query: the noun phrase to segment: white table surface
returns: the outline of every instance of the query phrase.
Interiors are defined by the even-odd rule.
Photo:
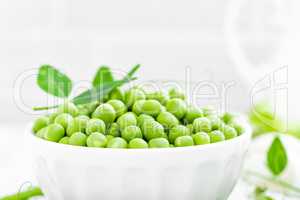
[[[1,136],[0,143],[0,197],[7,194],[13,193],[19,190],[20,188],[25,187],[31,184],[33,185],[37,185],[31,165],[31,160],[30,155],[26,149],[26,145],[24,143],[24,127],[26,127],[26,124],[7,124],[5,125],[0,125],[0,132]],[[240,180],[239,182],[230,196],[229,200],[247,200],[248,196],[249,188],[246,188],[244,183]]]

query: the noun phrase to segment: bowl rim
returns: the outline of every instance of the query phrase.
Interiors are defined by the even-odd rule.
[[[225,146],[243,143],[241,142],[246,141],[250,141],[252,133],[252,129],[248,122],[245,118],[241,118],[242,120],[238,122],[245,128],[244,133],[232,139],[226,140],[221,142],[213,143],[202,145],[197,145],[184,147],[168,148],[149,148],[137,149],[133,149],[125,148],[127,149],[109,148],[87,147],[71,145],[62,144],[55,142],[48,141],[38,137],[34,134],[31,128],[33,123],[29,123],[26,129],[25,138],[41,146],[46,146],[50,148],[55,148],[59,149],[63,151],[69,151],[100,152],[108,152],[106,153],[112,152],[121,153],[119,152],[134,153],[141,153],[143,152],[148,153],[173,152],[183,152],[195,150],[202,151],[209,151],[210,149],[221,148]]]

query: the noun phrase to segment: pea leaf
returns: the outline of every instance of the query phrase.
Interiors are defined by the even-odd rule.
[[[96,87],[100,85],[108,82],[112,82],[114,80],[113,75],[109,67],[105,66],[101,66],[98,70],[93,80],[93,82],[92,82],[94,87]]]
[[[286,168],[288,161],[288,159],[286,151],[279,137],[275,137],[271,145],[268,150],[267,155],[267,165],[270,171],[276,176],[282,173],[282,171]]]
[[[37,83],[42,90],[57,97],[62,97],[64,98],[69,96],[72,88],[72,82],[69,77],[59,71],[53,67],[49,65],[42,65],[39,69],[37,80]]]

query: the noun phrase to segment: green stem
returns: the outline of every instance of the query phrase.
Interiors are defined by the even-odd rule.
[[[28,190],[21,192],[19,192],[15,194],[9,195],[5,197],[0,198],[0,200],[26,200],[32,197],[37,196],[42,196],[43,194],[40,188],[38,187],[33,187]]]
[[[300,194],[300,188],[297,187],[285,181],[279,179],[275,179],[272,177],[267,176],[254,171],[248,171],[250,170],[246,171],[246,175],[251,176],[253,176],[264,180],[281,187],[298,194],[299,196]]]
[[[51,106],[37,107],[33,107],[33,109],[34,111],[45,110],[53,109],[58,107],[58,105],[54,105],[56,106]]]

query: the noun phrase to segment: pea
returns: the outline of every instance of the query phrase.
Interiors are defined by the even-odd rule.
[[[72,115],[74,117],[75,117],[79,114],[79,110],[78,109],[75,105],[74,103],[66,101],[65,103],[58,107],[58,113],[68,113]]]
[[[149,142],[149,148],[168,148],[169,146],[169,141],[167,139],[163,138],[153,138],[155,139],[151,139]]]
[[[98,107],[100,103],[98,101],[94,101],[85,105],[86,109],[88,109],[89,113],[91,113]]]
[[[61,125],[66,129],[73,119],[72,115],[71,115],[67,113],[64,113],[60,114],[56,117],[54,122]]]
[[[142,105],[142,112],[143,114],[147,114],[151,116],[155,117],[160,113],[161,109],[161,104],[156,100],[145,100],[145,101]]]
[[[177,138],[181,136],[189,135],[190,133],[189,129],[185,126],[182,125],[178,125],[174,127],[170,130],[169,135],[169,139],[170,143],[174,143],[176,139]]]
[[[210,132],[212,128],[211,127],[211,123],[209,119],[205,117],[202,117],[195,119],[193,123],[194,130],[195,132],[199,132],[203,131],[206,132]]]
[[[111,105],[114,109],[116,112],[116,117],[118,117],[124,114],[125,112],[126,114],[127,108],[123,102],[119,100],[115,99],[111,99],[113,100],[109,100],[107,103]]]
[[[42,138],[44,139],[45,137],[46,132],[48,131],[48,127],[43,127],[45,128],[40,129],[36,134],[37,137]]]
[[[90,134],[87,138],[86,143],[88,147],[98,147],[102,148],[106,146],[107,144],[107,139],[104,134],[98,132],[94,132]]]
[[[114,122],[114,121],[116,117],[116,112],[113,107],[109,104],[108,103],[104,103],[104,104],[99,105],[93,113],[92,116],[92,118],[97,118],[102,120],[107,124]]]
[[[106,135],[107,143],[112,139],[115,137],[111,135]]]
[[[137,100],[139,101],[135,101],[135,103],[133,105],[132,110],[135,114],[140,115],[143,111],[143,106],[146,100]]]
[[[240,135],[245,131],[243,126],[235,122],[232,122],[230,125],[235,128],[235,130],[237,131],[238,137]]]
[[[158,115],[157,120],[160,124],[161,124],[167,129],[169,129],[173,127],[178,125],[179,123],[178,119],[172,114],[169,112],[162,112]]]
[[[51,113],[48,117],[49,117],[49,124],[50,124],[54,123],[55,119],[60,113],[54,112],[55,113]]]
[[[86,143],[87,137],[84,133],[80,132],[75,132],[77,133],[72,134],[69,139],[69,143],[70,145],[81,146],[86,146]]]
[[[237,131],[232,127],[227,125],[224,127],[224,135],[226,140],[231,139],[238,136],[238,135]]]
[[[192,136],[193,139],[195,144],[198,145],[209,144],[210,142],[210,138],[208,134],[204,132],[199,132],[193,135]]]
[[[49,124],[49,118],[47,117],[41,117],[37,119],[36,119],[33,125],[33,128],[32,129],[34,133],[38,132],[39,130],[45,127]]]
[[[137,121],[136,116],[135,114],[131,112],[128,112],[122,115],[118,118],[117,122],[119,125],[121,130],[128,126],[135,125],[137,125]]]
[[[176,88],[171,88],[169,91],[169,95],[171,99],[174,98],[179,98],[183,100],[185,100],[185,96],[183,92]]]
[[[216,130],[209,133],[211,143],[215,143],[218,142],[223,141],[225,140],[225,136],[224,136],[223,132],[219,131],[220,130]]]
[[[222,118],[223,121],[227,124],[228,124],[233,121],[234,117],[234,115],[230,113],[227,112],[223,114],[221,118]]]
[[[133,88],[131,89],[125,93],[125,102],[127,106],[127,107],[131,107],[134,103],[135,101],[140,100],[145,100],[146,98],[146,97],[143,90],[142,90],[138,88]]]
[[[71,136],[73,133],[78,132],[85,132],[87,124],[87,123],[89,120],[89,118],[88,117],[84,115],[80,115],[80,116],[74,118],[69,124],[66,131],[68,136]]]
[[[137,123],[139,127],[143,126],[143,124],[146,120],[150,120],[155,121],[153,117],[149,115],[144,114],[140,114],[142,115],[139,115],[137,119]]]
[[[172,144],[169,145],[170,148],[174,148],[175,146]]]
[[[148,120],[146,121],[145,121],[142,127],[142,128],[144,135],[148,141],[154,138],[159,138],[164,136],[165,135],[163,126],[157,122],[155,121]]]
[[[186,103],[181,99],[177,98],[175,98],[168,100],[168,101],[166,105],[167,111],[171,113],[177,117],[179,119],[183,118],[186,113],[187,109]]]
[[[120,137],[116,137],[110,140],[109,141],[107,145],[108,148],[127,148],[127,144],[126,140]]]
[[[189,124],[185,126],[188,128],[189,132],[190,136],[191,135],[194,133],[194,129],[193,124]]]
[[[183,136],[181,136],[176,138],[175,143],[174,143],[176,147],[192,146],[194,145],[194,142],[192,137],[187,135]]]
[[[45,133],[44,137],[45,139],[50,141],[57,142],[65,135],[65,131],[63,127],[59,124],[51,124],[47,127],[47,131]]]
[[[110,100],[111,99],[115,99],[123,101],[124,99],[124,95],[123,91],[119,88],[114,89],[109,95]]]
[[[110,124],[110,126],[107,133],[108,134],[115,137],[119,137],[120,135],[120,128],[118,124],[114,122],[115,123]]]
[[[69,144],[69,137],[65,136],[66,137],[61,138],[58,143],[65,144]]]
[[[148,148],[148,146],[147,142],[140,138],[136,138],[132,139],[129,143],[129,148]]]
[[[105,123],[100,119],[90,119],[87,121],[86,128],[86,134],[89,135],[94,132],[96,132],[105,133],[106,127]]]
[[[209,118],[211,122],[211,126],[212,130],[221,130],[223,128],[224,124],[224,123],[220,118],[216,116],[213,116]]]
[[[90,115],[89,109],[85,106],[87,105],[79,105],[77,106],[79,115],[83,115],[88,116]]]
[[[203,112],[202,110],[197,108],[193,106],[189,106],[186,113],[185,118],[188,123],[193,123],[193,122],[196,118],[203,117]]]
[[[147,99],[155,100],[159,101],[162,105],[165,105],[166,103],[169,99],[170,98],[161,91],[157,91],[155,92],[147,93],[146,96]]]
[[[142,135],[142,133],[139,127],[137,126],[131,125],[133,126],[128,126],[123,129],[122,134],[122,138],[123,138],[129,142],[130,141],[135,138],[140,138],[144,137]]]

